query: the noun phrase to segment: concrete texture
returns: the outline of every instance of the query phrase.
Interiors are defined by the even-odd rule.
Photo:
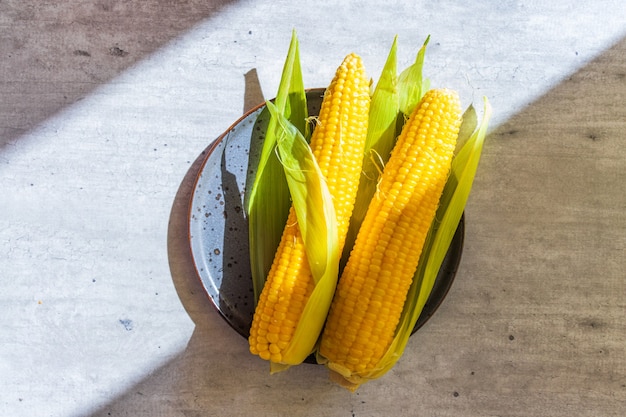
[[[619,0],[573,5],[566,1],[442,2],[306,2],[124,0],[48,2],[28,0],[0,2],[0,316],[0,415],[5,416],[451,416],[622,416],[626,407],[626,217],[624,132],[626,128],[626,6]],[[309,364],[270,377],[266,364],[248,353],[246,342],[221,319],[198,284],[187,246],[187,211],[192,185],[208,144],[250,107],[275,93],[292,27],[299,33],[305,84],[310,87],[326,86],[342,57],[351,50],[362,54],[371,77],[377,77],[394,34],[400,35],[400,66],[408,65],[426,35],[432,34],[426,69],[434,84],[458,89],[466,105],[488,95],[496,113],[467,211],[465,249],[456,281],[438,312],[411,340],[403,358],[389,374],[352,394],[330,383],[323,368]]]

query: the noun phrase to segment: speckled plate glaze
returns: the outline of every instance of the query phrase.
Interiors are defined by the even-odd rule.
[[[212,143],[205,152],[205,158],[195,182],[189,209],[189,242],[196,271],[209,299],[229,325],[244,337],[248,337],[254,309],[254,299],[249,261],[248,226],[244,208],[247,185],[253,182],[262,143],[251,143],[253,129],[264,129],[268,121],[257,118],[265,106],[260,106],[248,112]],[[438,276],[432,292],[414,329],[414,333],[433,315],[445,297],[453,282],[462,255],[465,221],[463,216]],[[307,92],[310,116],[318,114],[324,89],[315,89]]]

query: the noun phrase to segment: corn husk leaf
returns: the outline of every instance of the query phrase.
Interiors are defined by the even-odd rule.
[[[450,176],[444,188],[437,213],[428,235],[407,299],[394,339],[389,349],[382,358],[376,370],[367,375],[363,375],[350,381],[351,389],[355,389],[361,384],[369,380],[378,378],[391,369],[402,355],[414,327],[430,294],[437,276],[464,211],[471,189],[480,158],[491,114],[491,106],[485,97],[483,119],[477,129],[475,119],[472,119],[473,107],[464,113],[469,117],[464,122],[469,123],[459,131],[465,136],[459,138],[463,145],[453,159]],[[471,136],[466,135],[472,130]],[[470,129],[473,123],[474,128]]]
[[[249,250],[255,302],[259,296],[269,271],[284,228],[290,207],[289,192],[283,168],[276,154],[277,140],[276,136],[277,120],[270,117],[267,107],[262,110],[257,119],[258,129],[253,129],[251,143],[263,143],[261,154],[257,167],[254,181],[249,193],[245,194],[247,198],[246,206],[249,228]],[[302,76],[299,54],[299,43],[294,30],[284,66],[278,91],[274,101],[277,110],[281,113],[307,137],[308,133],[306,98]]]
[[[399,93],[400,91],[399,101],[400,111],[406,115],[410,115],[415,107],[418,105],[426,91],[430,89],[430,80],[423,77],[423,70],[426,48],[430,39],[429,35],[418,52],[415,62],[400,73],[398,79]]]
[[[342,266],[346,262],[351,249],[370,202],[376,191],[377,185],[384,166],[388,159],[396,138],[396,129],[399,112],[399,94],[397,82],[397,36],[394,40],[382,72],[371,99],[367,136],[364,150],[363,173],[360,179],[357,195],[344,248]]]
[[[478,123],[478,119],[475,107],[473,105],[469,105],[462,117],[462,122],[459,131],[458,139],[456,145],[454,155],[457,156],[460,150],[467,142],[472,136],[476,130]]]
[[[292,343],[283,354],[283,362],[290,364],[300,364],[313,350],[326,318],[335,289],[337,280],[340,255],[335,211],[332,198],[324,177],[306,140],[299,130],[280,113],[273,104],[268,102],[267,106],[273,118],[277,120],[277,140],[280,160],[283,165],[293,205],[304,244],[307,258],[316,286],[304,309],[303,313],[295,330]],[[273,364],[272,372],[283,370],[286,366],[279,364]]]

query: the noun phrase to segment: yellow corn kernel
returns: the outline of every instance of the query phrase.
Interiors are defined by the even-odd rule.
[[[348,261],[340,279],[322,336],[319,353],[327,362],[328,368],[338,372],[349,381],[355,383],[375,369],[393,339],[427,234],[435,214],[449,173],[461,119],[461,109],[457,94],[450,90],[429,90],[407,121],[381,177],[378,191],[369,206]]]
[[[339,238],[339,251],[343,247],[355,199],[362,168],[363,153],[367,131],[369,107],[369,82],[360,57],[351,53],[342,62],[324,96],[316,126],[313,132],[310,145],[333,198]],[[293,365],[295,359],[282,356],[291,343],[298,343],[292,337],[303,310],[315,286],[308,263],[294,208],[292,206],[282,237],[264,287],[260,295],[250,331],[249,343],[251,352],[275,363]],[[271,323],[264,338],[260,334],[259,329],[264,328],[264,323]]]

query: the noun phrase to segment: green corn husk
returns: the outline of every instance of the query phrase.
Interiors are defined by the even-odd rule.
[[[283,168],[276,154],[277,138],[277,119],[270,116],[267,106],[261,112],[257,120],[269,120],[263,138],[263,130],[253,129],[252,143],[264,143],[258,165],[255,179],[247,196],[246,209],[249,227],[249,250],[255,303],[259,297],[272,263],[290,208],[289,192]],[[299,44],[294,30],[292,36],[279,87],[274,103],[278,111],[282,114],[306,137],[308,136],[307,107],[299,55]]]
[[[398,87],[400,92],[399,99],[399,104],[400,110],[403,114],[408,116],[419,103],[424,95],[430,88],[430,80],[423,77],[423,70],[426,48],[430,39],[429,35],[418,52],[415,63],[403,70],[398,78]]]
[[[332,198],[324,177],[307,142],[299,130],[282,115],[271,102],[267,106],[273,118],[277,120],[277,134],[280,159],[283,165],[293,205],[304,244],[307,258],[315,283],[315,287],[306,305],[295,330],[291,345],[285,351],[283,356],[286,363],[301,363],[313,350],[326,318],[337,282],[340,255],[336,219]],[[271,362],[270,369],[272,373],[286,369],[290,366]]]

